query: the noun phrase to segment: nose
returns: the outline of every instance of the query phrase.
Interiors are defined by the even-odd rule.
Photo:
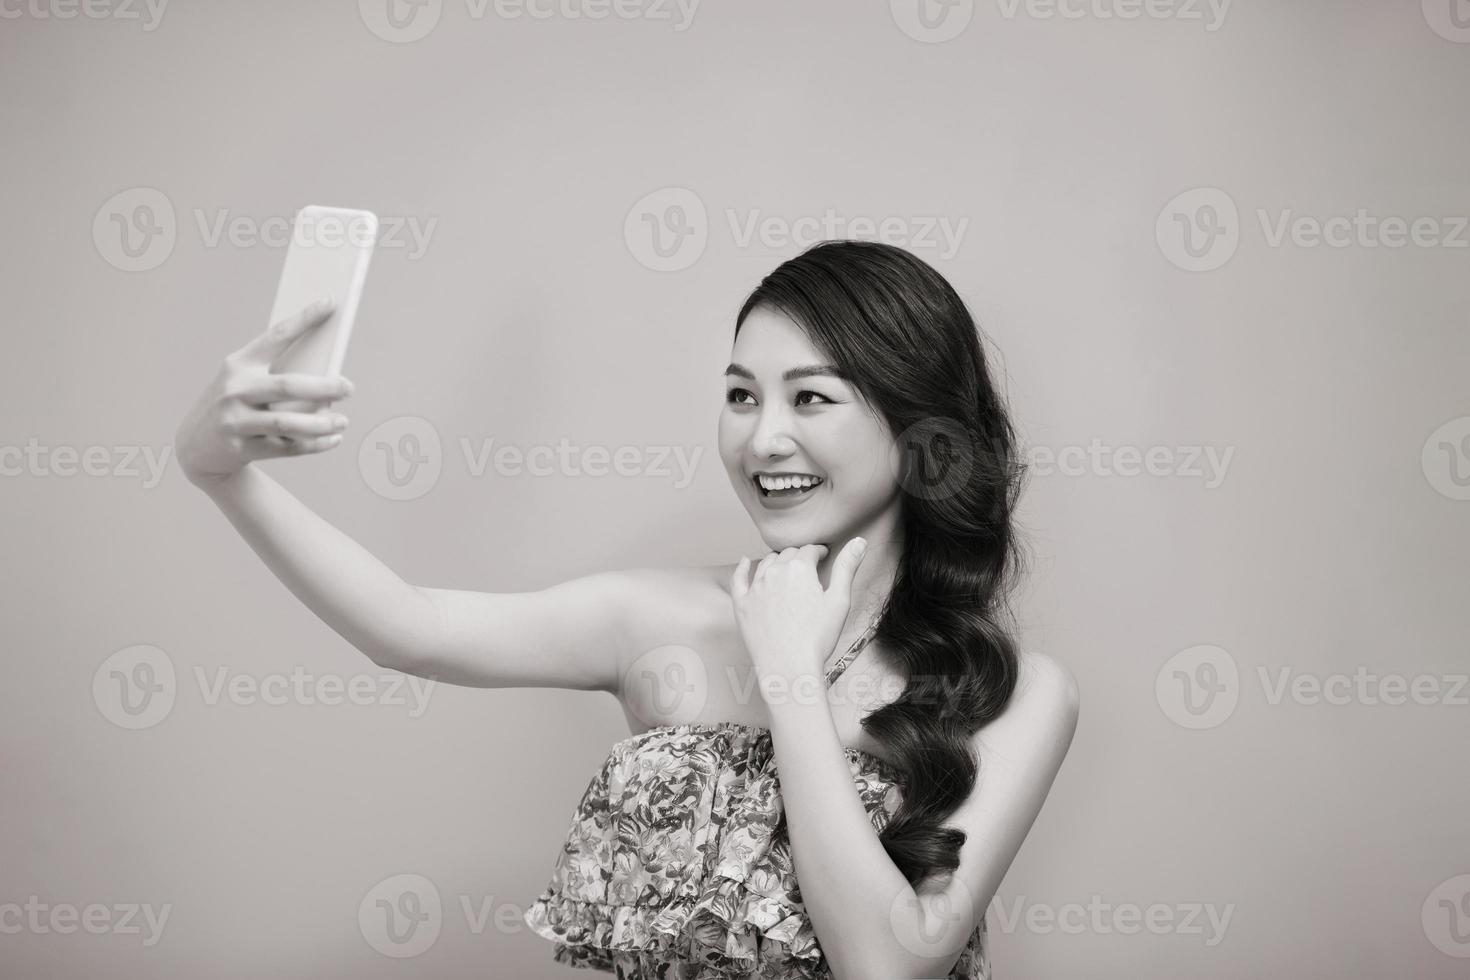
[[[766,409],[761,412],[751,439],[751,449],[756,456],[763,459],[788,457],[795,452],[795,441],[787,434],[788,420],[783,411]]]

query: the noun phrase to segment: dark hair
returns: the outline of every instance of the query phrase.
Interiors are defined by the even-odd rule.
[[[824,241],[775,268],[749,296],[736,316],[736,335],[750,312],[762,304],[791,317],[884,419],[903,451],[899,473],[903,546],[895,579],[875,636],[908,681],[900,697],[864,718],[864,729],[884,748],[900,773],[903,804],[883,829],[879,841],[910,883],[957,868],[965,831],[941,825],[971,793],[979,770],[971,735],[1002,712],[1016,686],[1019,666],[1005,598],[1021,567],[1012,515],[1026,475],[1005,405],[990,378],[977,326],[959,295],[935,269],[903,249],[872,241]]]

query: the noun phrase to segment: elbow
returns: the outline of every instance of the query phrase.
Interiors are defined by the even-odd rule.
[[[415,589],[420,601],[403,610],[394,628],[382,630],[380,634],[359,645],[358,649],[377,666],[415,676],[424,676],[433,666],[433,651],[437,650],[444,633],[443,615],[432,599]]]
[[[407,652],[400,648],[381,646],[365,646],[358,648],[373,664],[381,668],[408,674],[415,674],[414,665]]]

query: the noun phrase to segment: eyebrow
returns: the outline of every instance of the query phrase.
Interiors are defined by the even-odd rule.
[[[848,376],[833,365],[815,364],[801,366],[789,369],[783,373],[782,380],[788,382],[814,376],[828,376],[845,381],[849,381]],[[732,363],[725,369],[724,376],[738,376],[751,380],[755,380],[755,376],[749,369],[738,363]]]

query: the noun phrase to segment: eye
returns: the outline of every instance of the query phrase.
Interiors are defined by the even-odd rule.
[[[737,404],[745,404],[739,400],[739,396],[744,395],[750,395],[750,392],[742,388],[732,388],[727,393],[726,403]],[[804,390],[798,393],[797,398],[798,404],[801,404],[801,398],[806,395],[811,395],[828,403],[833,403],[832,400],[817,392],[810,390]]]

